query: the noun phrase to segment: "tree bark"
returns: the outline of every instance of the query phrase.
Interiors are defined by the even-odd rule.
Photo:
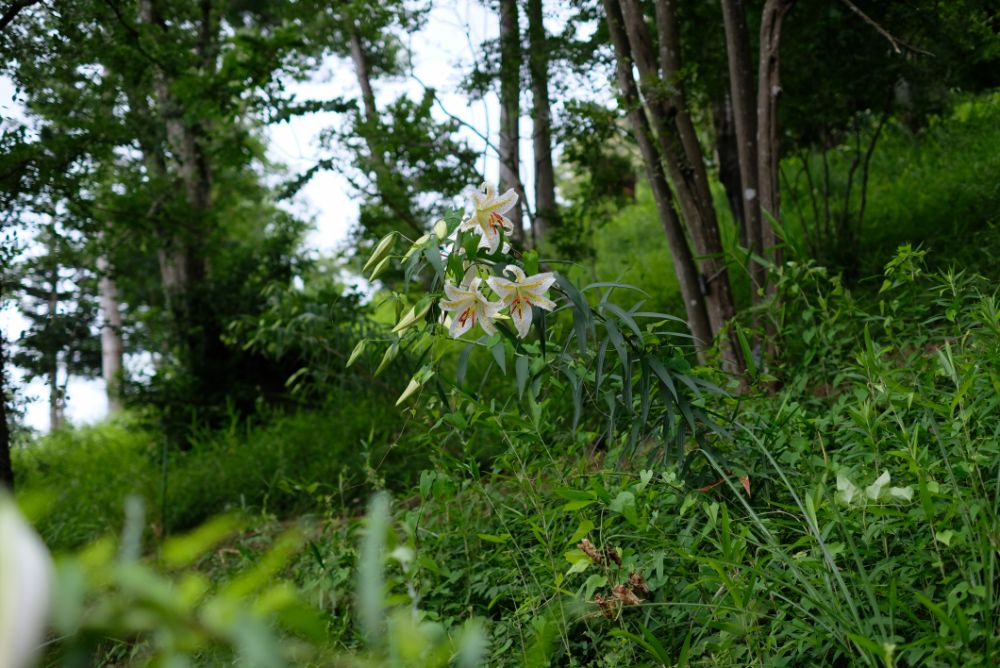
[[[519,131],[520,111],[520,76],[522,57],[517,0],[500,0],[499,5],[500,37],[500,131],[498,151],[499,155],[499,190],[503,192],[510,188],[517,188],[520,182],[519,173],[520,156],[519,151],[520,135]],[[523,245],[524,237],[522,210],[523,202],[519,199],[518,203],[507,215],[513,224],[513,238]]]
[[[371,122],[377,117],[377,108],[366,57],[358,30],[356,28],[351,31],[351,54],[357,80],[362,93],[362,100],[365,112],[365,120]]]
[[[373,131],[378,121],[378,109],[372,85],[367,56],[359,29],[355,25],[350,31],[352,61],[354,65],[356,79],[361,90],[364,113],[363,119],[367,125],[371,126],[372,131],[366,132],[363,138],[368,148],[375,177],[375,183],[383,204],[391,210],[400,220],[420,235],[425,232],[423,223],[415,219],[408,205],[400,205],[400,187],[392,181],[392,177],[381,148],[373,135]]]
[[[59,349],[53,349],[48,353],[47,368],[49,391],[49,431],[54,431],[60,427],[63,421],[62,402],[61,398],[62,392],[59,383]],[[58,270],[57,266],[52,269],[48,281],[47,310],[49,326],[56,321],[58,313],[59,296],[58,291]],[[50,257],[54,257],[57,251],[52,243],[49,247]]]
[[[761,209],[775,220],[780,220],[779,175],[780,159],[777,112],[780,92],[780,42],[783,19],[794,4],[794,0],[767,0],[763,9],[760,35],[757,104],[758,172]],[[778,235],[773,225],[768,222],[763,227],[762,245],[774,263],[780,263],[782,258]]]
[[[158,70],[152,74],[153,90],[159,114],[163,123],[166,141],[175,157],[191,215],[184,230],[161,230],[161,247],[158,252],[161,279],[168,307],[173,315],[178,333],[182,340],[188,338],[194,330],[191,321],[192,316],[188,296],[190,285],[203,271],[197,267],[197,259],[192,256],[192,237],[200,237],[202,219],[210,205],[210,191],[206,179],[199,179],[199,163],[204,164],[198,157],[198,144],[190,125],[182,122],[184,111],[172,94],[164,71]],[[139,19],[150,26],[157,22],[153,0],[139,0]],[[162,152],[152,149],[152,155],[146,154],[147,165],[163,175],[167,173],[166,159]]]
[[[661,79],[651,46],[652,42],[637,0],[619,0],[618,4],[630,53],[639,72],[644,105],[649,112],[671,180],[674,186],[695,251],[701,258],[700,286],[713,334],[718,335],[727,332],[720,345],[724,366],[729,372],[742,373],[745,366],[735,333],[728,330],[728,325],[735,315],[735,307],[702,152],[687,105],[680,74],[681,68],[679,37],[674,4],[671,0],[656,1],[657,24],[660,35],[660,63],[666,80]]]
[[[6,488],[10,493],[14,491],[15,478],[11,460],[11,442],[7,411],[8,394],[7,389],[6,360],[6,343],[5,334],[0,330],[0,488]],[[0,277],[0,304],[4,300],[2,277]]]
[[[544,25],[543,0],[527,0],[529,50],[529,65],[533,103],[532,115],[533,125],[533,148],[535,172],[535,215],[532,222],[533,234],[536,240],[543,238],[558,222],[558,213],[555,190],[555,177],[552,153],[551,130],[551,108],[549,94],[549,46]]]
[[[686,237],[675,208],[672,194],[663,171],[663,163],[655,145],[653,134],[642,106],[632,72],[633,61],[622,14],[616,0],[603,0],[609,31],[616,54],[616,72],[618,82],[633,133],[640,148],[661,221],[666,235],[681,293],[684,300],[689,328],[693,336],[699,360],[704,360],[704,353],[713,340],[713,332],[705,305],[705,299],[700,287],[699,274]]]
[[[123,324],[119,305],[117,285],[110,275],[110,268],[106,257],[102,256],[96,261],[99,274],[99,300],[102,319],[101,340],[102,362],[102,376],[105,382],[109,414],[113,415],[121,411],[122,405],[120,388],[124,347],[121,333]]]
[[[178,339],[186,356],[186,364],[196,377],[211,378],[211,368],[226,357],[222,352],[221,327],[205,286],[209,272],[207,257],[203,250],[214,231],[211,163],[204,146],[205,139],[211,131],[210,120],[205,116],[193,116],[171,88],[170,72],[158,67],[152,74],[153,93],[164,128],[166,142],[184,189],[187,208],[186,215],[178,229],[163,230],[159,255],[163,285],[170,304]],[[217,67],[217,45],[221,26],[210,2],[203,0],[194,55],[203,74],[211,78]],[[139,0],[139,18],[144,24],[156,26],[166,35],[172,25],[159,18],[153,0]],[[156,159],[163,160],[166,169],[165,159],[161,152]]]
[[[756,257],[763,258],[764,236],[762,225],[759,194],[760,190],[758,172],[758,127],[754,96],[754,77],[749,34],[742,0],[722,0],[723,19],[726,38],[727,59],[740,178],[743,200],[744,223],[750,250]],[[757,303],[762,298],[766,280],[766,268],[757,261],[752,259],[750,266],[753,302]]]
[[[740,173],[737,141],[731,100],[730,95],[726,94],[712,101],[712,115],[715,134],[715,149],[719,180],[725,190],[728,204],[734,223],[738,229],[739,244],[744,248],[749,248],[748,232],[744,215],[743,197]]]

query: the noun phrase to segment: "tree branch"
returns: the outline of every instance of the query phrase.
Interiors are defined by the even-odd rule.
[[[15,0],[4,12],[0,18],[0,33],[4,30],[22,10],[33,5],[38,4],[41,0]]]
[[[880,34],[887,39],[895,52],[901,54],[903,49],[919,54],[934,57],[933,53],[918,47],[915,47],[895,37],[879,24],[865,13],[850,0],[841,0],[841,2],[868,24]]]

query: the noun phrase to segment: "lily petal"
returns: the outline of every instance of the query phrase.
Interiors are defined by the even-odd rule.
[[[520,338],[525,338],[529,333],[532,320],[532,308],[531,304],[522,298],[516,298],[510,307],[510,314]]]
[[[516,296],[517,286],[516,284],[506,279],[494,276],[487,279],[487,284],[503,301],[507,302],[515,296]]]
[[[449,335],[453,338],[458,338],[470,330],[471,330],[475,323],[475,306],[469,305],[467,309],[461,313],[456,314],[453,318],[449,331]]]

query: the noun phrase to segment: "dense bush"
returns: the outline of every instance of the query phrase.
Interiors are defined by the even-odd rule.
[[[57,431],[27,449],[15,450],[15,466],[23,489],[46,494],[52,506],[38,528],[51,548],[72,547],[121,528],[125,500],[131,494],[145,499],[154,532],[161,533],[190,528],[216,514],[234,509],[263,510],[280,515],[309,511],[328,496],[346,508],[363,505],[374,486],[402,490],[414,481],[426,458],[411,447],[402,452],[394,445],[402,429],[402,419],[389,403],[360,399],[332,404],[318,410],[276,417],[256,425],[235,419],[231,429],[210,431],[195,437],[193,448],[180,452],[169,447],[163,436],[131,417],[91,426]]]

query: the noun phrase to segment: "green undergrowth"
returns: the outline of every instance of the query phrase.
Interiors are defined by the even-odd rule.
[[[192,527],[212,516],[229,510],[262,511],[288,516],[313,509],[326,500],[340,507],[361,507],[374,487],[404,488],[427,459],[425,454],[411,448],[403,454],[394,445],[402,423],[399,414],[388,402],[359,398],[349,402],[336,402],[317,410],[276,417],[259,424],[235,423],[231,428],[199,434],[186,452],[168,448],[162,435],[134,416],[55,432],[29,448],[13,452],[19,490],[47,495],[51,507],[38,528],[51,548],[75,547],[108,533],[117,532],[122,525],[124,500],[132,494],[145,500],[152,532],[160,535]]]
[[[1000,617],[996,549],[1000,503],[1000,453],[997,446],[1000,370],[1000,304],[991,281],[967,272],[928,272],[923,252],[904,246],[886,267],[878,294],[853,295],[834,275],[812,264],[787,264],[777,278],[785,305],[769,315],[780,323],[780,388],[754,387],[740,395],[707,394],[696,400],[725,426],[686,444],[687,466],[662,460],[664,444],[651,437],[630,450],[628,434],[601,434],[600,420],[585,418],[576,432],[566,428],[568,407],[553,403],[533,408],[525,400],[470,395],[410,417],[426,422],[395,447],[403,454],[441,445],[417,480],[374,503],[367,518],[334,493],[283,469],[284,485],[312,498],[310,515],[290,521],[274,514],[283,486],[263,450],[276,447],[280,427],[286,450],[273,456],[321,471],[320,450],[297,449],[296,427],[305,435],[333,427],[333,417],[298,416],[252,433],[242,445],[236,434],[171,469],[170,477],[189,476],[167,503],[190,509],[214,493],[231,503],[236,490],[204,492],[213,479],[195,470],[227,462],[257,484],[260,512],[214,522],[186,537],[167,539],[145,532],[149,559],[134,562],[141,523],[134,501],[122,515],[114,515],[115,498],[94,488],[68,492],[40,524],[47,537],[85,511],[124,522],[120,548],[104,540],[64,560],[60,573],[88,586],[64,591],[96,614],[76,619],[91,636],[72,635],[51,647],[52,666],[71,648],[87,648],[97,665],[134,665],[158,657],[185,657],[192,665],[423,666],[455,664],[501,666],[992,666],[1000,660],[995,631]],[[106,459],[64,446],[64,461],[48,464],[67,475],[72,466],[107,467],[123,450],[147,448],[149,467],[114,474],[153,482],[154,444],[141,444],[135,434],[106,427]],[[466,438],[495,442],[495,456],[486,461],[460,446]],[[159,516],[156,496],[145,505],[151,523]],[[242,469],[241,448],[261,461]],[[371,489],[392,482],[369,475]],[[93,506],[69,506],[90,494]]]
[[[956,98],[946,112],[929,118],[924,126],[914,130],[893,115],[885,119],[880,133],[875,134],[881,120],[873,114],[856,119],[858,135],[847,133],[840,144],[787,156],[782,163],[782,215],[793,245],[806,246],[819,262],[845,270],[853,282],[878,275],[899,244],[919,244],[933,251],[930,260],[939,268],[955,265],[971,267],[993,276],[997,215],[1000,198],[1000,93]],[[862,201],[865,154],[873,138],[879,137],[870,156],[866,195]]]
[[[696,457],[697,482],[655,459],[657,443],[646,443],[638,453],[624,450],[625,439],[584,450],[559,433],[540,432],[513,407],[485,418],[509,445],[488,470],[452,463],[424,473],[418,486],[395,502],[393,550],[386,561],[389,599],[447,627],[482,618],[491,641],[489,665],[639,666],[994,665],[1000,658],[995,633],[1000,607],[996,585],[1000,460],[996,438],[1000,377],[1000,306],[987,280],[961,273],[925,274],[921,253],[904,248],[889,267],[879,299],[860,303],[825,271],[811,266],[787,268],[785,339],[805,342],[788,350],[789,372],[777,394],[759,392],[721,402],[717,411],[734,416],[727,435]],[[298,580],[330,617],[332,637],[345,648],[360,648],[351,596],[357,536],[351,524],[336,519],[300,560]]]
[[[877,273],[899,244],[920,242],[933,251],[929,258],[937,266],[974,266],[980,271],[993,276],[995,271],[991,250],[995,249],[996,227],[1000,222],[1000,92],[961,100],[947,114],[932,118],[930,124],[915,137],[898,128],[891,132],[873,156],[868,215],[865,232],[865,274]]]

